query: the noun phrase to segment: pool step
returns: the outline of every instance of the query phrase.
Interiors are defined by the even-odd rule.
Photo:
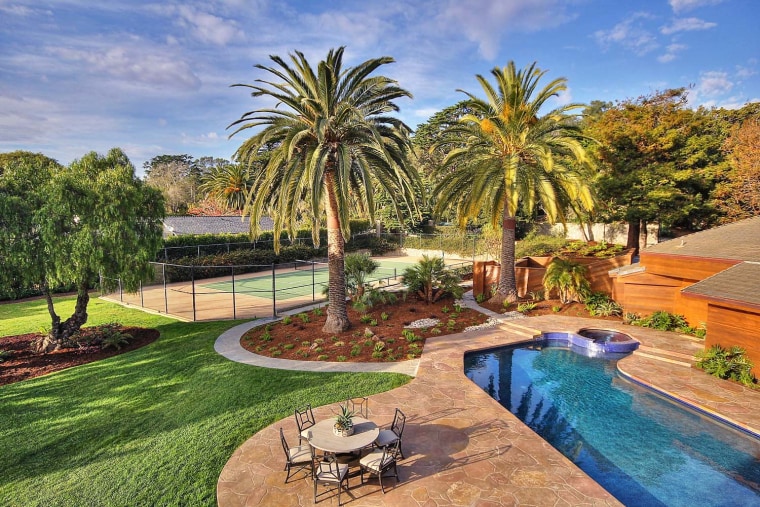
[[[533,338],[536,336],[541,334],[541,331],[534,328],[532,328],[518,324],[511,320],[504,320],[500,322],[499,327],[510,332],[519,336],[523,336],[527,338]]]
[[[641,345],[633,354],[636,355],[676,365],[687,367],[691,367],[694,361],[694,357],[687,354],[663,350]]]

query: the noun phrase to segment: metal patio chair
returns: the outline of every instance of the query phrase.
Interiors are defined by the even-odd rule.
[[[398,442],[398,448],[401,459],[405,459],[403,453],[401,446],[402,435],[404,430],[406,417],[400,409],[396,408],[393,421],[391,425],[390,429],[384,429],[380,431],[375,443],[378,448],[384,448]]]
[[[307,471],[307,474],[313,472],[313,466],[312,461],[313,457],[313,453],[310,445],[300,445],[296,447],[290,447],[287,442],[282,428],[280,428],[281,443],[286,457],[285,471],[287,472],[285,483],[287,484],[291,476],[301,470]]]
[[[360,479],[362,484],[364,484],[364,473],[367,472],[370,476],[377,475],[381,489],[384,495],[383,475],[392,470],[392,474],[396,479],[396,483],[400,482],[397,469],[397,463],[400,453],[400,439],[398,439],[386,447],[376,449],[364,457],[360,461]]]
[[[299,434],[299,446],[304,440],[308,441],[306,430],[307,430],[316,424],[311,405],[308,404],[304,407],[295,409],[294,414]]]
[[[313,446],[310,446],[312,463],[312,475],[314,487],[314,503],[318,503],[318,498],[337,488],[338,506],[341,506],[341,493],[343,489],[349,490],[348,477],[349,465],[339,463],[335,455],[327,453],[322,457],[317,457]],[[317,492],[319,485],[328,487],[328,490],[319,494]],[[342,485],[345,481],[345,486]]]

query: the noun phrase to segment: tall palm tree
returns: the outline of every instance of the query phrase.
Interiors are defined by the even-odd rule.
[[[511,60],[506,67],[491,70],[496,84],[495,88],[481,75],[476,76],[486,96],[484,100],[462,90],[469,98],[465,103],[472,112],[462,116],[459,122],[447,128],[443,140],[435,146],[450,150],[441,165],[442,179],[433,192],[437,199],[436,214],[453,207],[460,226],[484,212],[495,229],[501,224],[502,236],[500,259],[502,267],[495,300],[517,300],[514,265],[515,259],[515,218],[519,205],[531,212],[539,203],[551,221],[565,220],[565,209],[572,203],[576,208],[591,210],[594,203],[588,173],[592,165],[583,145],[583,137],[571,111],[584,107],[579,104],[569,104],[540,115],[540,111],[550,98],[566,90],[566,79],[555,79],[541,89],[537,89],[540,80],[545,73],[536,67],[536,63],[518,71]]]
[[[210,172],[202,177],[202,182],[198,189],[204,192],[226,210],[241,211],[245,205],[252,178],[251,178],[248,167],[239,163],[234,164],[223,164],[213,167]]]
[[[237,151],[238,161],[251,163],[262,148],[269,147],[269,160],[264,168],[252,174],[253,180],[244,211],[251,216],[251,234],[258,235],[259,218],[268,205],[274,221],[274,237],[279,238],[282,231],[294,232],[300,200],[306,200],[313,220],[312,230],[314,243],[319,245],[319,226],[322,217],[326,217],[329,273],[328,294],[329,307],[323,332],[334,333],[348,329],[351,324],[347,316],[344,264],[344,245],[350,234],[349,215],[358,206],[373,219],[375,206],[372,186],[375,181],[399,202],[412,203],[413,191],[419,180],[416,170],[407,160],[411,149],[408,126],[387,114],[399,110],[394,100],[412,95],[390,78],[370,75],[380,66],[394,61],[390,56],[371,59],[354,67],[342,68],[344,48],[331,49],[324,61],[319,62],[315,71],[300,51],[290,55],[291,65],[277,56],[269,56],[276,66],[255,66],[278,78],[279,83],[259,79],[255,85],[239,84],[233,86],[251,87],[253,97],[268,97],[276,101],[276,107],[249,111],[229,127],[238,126],[233,135],[251,128],[264,127],[244,142]]]

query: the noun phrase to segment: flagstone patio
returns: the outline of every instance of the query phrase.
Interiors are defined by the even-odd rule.
[[[578,505],[621,505],[616,499],[462,374],[464,352],[525,341],[542,331],[575,331],[582,327],[599,327],[599,320],[552,316],[544,316],[503,323],[497,328],[427,339],[416,378],[401,388],[369,397],[369,418],[380,425],[389,426],[397,406],[407,415],[407,422],[403,437],[404,459],[399,464],[400,483],[388,479],[384,496],[376,480],[360,486],[359,475],[350,478],[350,489],[342,497],[343,505],[358,506],[528,505],[549,506]],[[760,393],[732,383],[718,380],[690,367],[690,357],[703,346],[693,338],[647,329],[614,325],[642,342],[640,350],[619,362],[621,370],[638,381],[662,388],[672,396],[682,398],[704,410],[719,413],[760,436]],[[246,506],[313,505],[313,485],[303,473],[285,484],[284,461],[278,430],[282,427],[290,444],[297,444],[296,424],[291,416],[271,425],[254,435],[235,451],[221,473],[216,496],[221,507]],[[336,404],[314,409],[317,420],[332,417]],[[321,498],[319,505],[337,505],[337,497]]]

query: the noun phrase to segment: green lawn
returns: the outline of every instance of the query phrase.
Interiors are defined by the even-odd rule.
[[[217,336],[236,322],[184,323],[93,299],[89,305],[90,324],[114,322],[160,329],[161,337],[151,345],[123,355],[0,388],[0,506],[115,505],[215,505],[215,487],[220,471],[233,451],[256,431],[279,419],[291,416],[295,406],[310,403],[317,406],[354,396],[377,393],[402,385],[410,379],[398,374],[340,374],[293,372],[258,368],[230,362],[215,353],[212,346]],[[44,300],[0,306],[0,336],[38,331],[49,325]],[[58,313],[65,315],[73,309],[73,298],[63,298]]]

